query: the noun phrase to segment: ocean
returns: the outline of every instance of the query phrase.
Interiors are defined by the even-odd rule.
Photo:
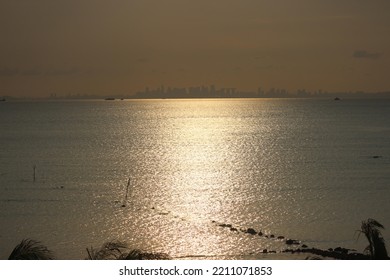
[[[0,107],[0,259],[6,259],[16,244],[26,238],[38,240],[50,248],[59,259],[85,259],[87,248],[99,248],[104,242],[117,240],[126,242],[130,247],[152,252],[165,252],[173,258],[196,259],[234,259],[261,258],[263,249],[279,252],[292,246],[286,244],[285,239],[294,239],[310,247],[325,249],[341,246],[362,252],[368,243],[358,231],[363,220],[374,218],[385,226],[390,227],[390,100],[344,99],[339,101],[322,99],[168,99],[164,100],[143,100],[27,101],[1,102]],[[385,240],[390,241],[390,230],[383,230]],[[248,229],[253,229],[257,235],[247,234]]]

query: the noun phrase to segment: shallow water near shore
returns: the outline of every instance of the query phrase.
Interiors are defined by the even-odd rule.
[[[346,100],[276,99],[217,99],[213,100],[163,100],[6,102],[0,106],[0,259],[6,259],[13,248],[22,238],[32,238],[42,241],[61,259],[84,259],[86,247],[98,247],[104,242],[117,239],[126,242],[132,247],[155,252],[164,252],[175,258],[240,259],[257,255],[265,249],[279,251],[289,247],[284,241],[289,238],[298,240],[311,247],[324,248],[341,246],[363,251],[368,242],[357,233],[362,220],[373,217],[386,226],[390,226],[390,100]],[[245,233],[248,228],[263,232],[262,236]],[[390,240],[390,234],[386,229],[383,233],[386,240]],[[124,201],[129,178],[128,200]]]

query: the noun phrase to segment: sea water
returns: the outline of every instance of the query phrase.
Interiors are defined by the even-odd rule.
[[[26,237],[38,240],[47,246],[61,259],[82,259],[87,256],[85,248],[97,248],[107,241],[119,240],[127,243],[130,247],[153,252],[164,252],[175,258],[197,258],[220,259],[256,258],[265,249],[279,252],[290,247],[284,243],[287,238],[299,240],[302,244],[323,249],[339,246],[356,249],[361,253],[368,243],[358,231],[362,220],[373,218],[390,227],[390,100],[260,99],[208,99],[198,100],[184,99],[180,100],[115,100],[6,102],[0,103],[0,259],[6,259],[16,244]],[[250,227],[263,236],[245,233]],[[390,240],[390,232],[385,230],[383,234],[386,240]]]

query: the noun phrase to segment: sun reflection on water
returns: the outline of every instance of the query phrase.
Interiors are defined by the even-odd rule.
[[[267,197],[266,191],[255,197],[246,190],[249,184],[254,181],[251,177],[258,176],[255,170],[251,170],[253,155],[259,155],[258,150],[262,151],[262,147],[258,148],[259,139],[256,140],[257,145],[253,144],[252,137],[262,137],[256,134],[260,131],[267,133],[271,132],[268,127],[259,128],[259,122],[255,122],[249,118],[228,118],[229,122],[226,122],[226,116],[221,118],[221,112],[215,112],[218,108],[215,103],[202,102],[182,103],[185,110],[191,110],[196,117],[178,118],[174,117],[164,118],[159,128],[160,144],[165,151],[160,158],[154,159],[164,164],[163,169],[165,173],[155,185],[155,192],[161,207],[167,210],[172,217],[177,217],[176,221],[168,221],[168,216],[160,221],[166,232],[158,241],[163,243],[165,252],[176,248],[175,254],[184,255],[190,252],[198,254],[213,254],[224,253],[221,244],[232,244],[236,242],[225,242],[211,221],[239,223],[248,212],[246,208],[259,203],[265,208]],[[232,111],[225,113],[234,115],[245,116],[245,112],[239,112],[232,106]],[[249,216],[244,219],[256,221],[258,217]],[[236,134],[240,134],[244,142],[237,141]],[[240,238],[233,236],[240,243]]]

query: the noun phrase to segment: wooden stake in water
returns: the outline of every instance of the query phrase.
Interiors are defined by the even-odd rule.
[[[37,181],[36,180],[36,165],[33,165],[33,182]]]
[[[126,192],[124,201],[122,205],[122,207],[126,207],[126,204],[128,199],[128,195],[130,183],[130,177],[129,177],[126,189]]]

